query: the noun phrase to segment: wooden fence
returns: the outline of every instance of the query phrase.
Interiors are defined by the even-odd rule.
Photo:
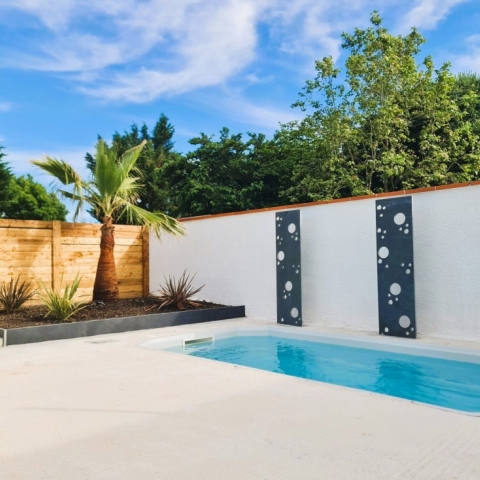
[[[71,283],[79,272],[81,281],[77,296],[85,301],[91,300],[96,270],[100,249],[100,224],[86,224],[49,221],[6,220],[0,219],[0,284],[20,275],[22,279],[30,280],[35,288],[39,287],[38,279],[48,287],[60,288],[63,275],[63,284]],[[148,232],[136,226],[115,225],[115,261],[121,299],[145,296],[149,294],[149,255]]]

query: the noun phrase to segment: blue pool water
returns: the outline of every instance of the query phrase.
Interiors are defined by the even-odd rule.
[[[480,364],[394,353],[370,349],[351,347],[271,336],[239,336],[191,346],[170,348],[168,350],[204,358],[226,362],[323,382],[355,388],[463,411],[480,413]]]

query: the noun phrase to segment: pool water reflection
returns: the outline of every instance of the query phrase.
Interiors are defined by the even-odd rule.
[[[220,340],[207,344],[196,344],[185,348],[177,347],[168,350],[209,359],[231,363],[328,383],[370,391],[448,408],[470,412],[480,412],[480,365],[471,363],[387,352],[383,351],[271,336],[238,336]]]

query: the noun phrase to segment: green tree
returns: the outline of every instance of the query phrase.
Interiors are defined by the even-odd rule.
[[[248,147],[248,161],[254,164],[253,180],[261,187],[253,192],[252,199],[253,208],[266,208],[284,204],[288,202],[288,197],[284,194],[292,184],[292,173],[294,166],[294,159],[284,149],[280,138],[277,131],[273,138],[269,139],[263,134],[249,133]]]
[[[6,155],[2,152],[3,148],[0,145],[0,218],[34,220],[59,220],[64,221],[68,212],[66,208],[58,199],[54,194],[50,193],[40,184],[34,181],[30,175],[18,177],[12,174],[8,165],[3,159]]]
[[[43,220],[47,221],[56,220],[65,221],[68,211],[63,203],[52,193],[48,193],[42,185],[34,181],[31,175],[17,177],[12,177],[7,188],[7,197],[2,209],[2,217],[10,219],[37,220]]]
[[[294,175],[294,185],[288,192],[291,201],[305,198],[315,200],[381,192],[461,181],[478,177],[480,157],[479,138],[467,113],[476,95],[472,92],[462,96],[463,107],[453,95],[456,81],[447,64],[436,70],[429,56],[418,66],[416,59],[425,40],[414,28],[407,36],[393,36],[383,27],[380,16],[375,11],[371,17],[372,26],[364,30],[356,29],[353,34],[344,33],[342,47],[349,52],[345,65],[344,75],[335,67],[331,56],[316,62],[317,77],[308,81],[294,106],[300,107],[307,114],[303,121],[285,125],[280,134],[297,159]]]
[[[161,232],[177,235],[183,233],[183,226],[173,218],[163,213],[152,213],[138,206],[137,201],[143,188],[135,166],[146,141],[128,150],[118,158],[116,149],[109,148],[101,138],[97,143],[94,160],[95,166],[91,180],[85,181],[68,163],[47,156],[42,160],[33,160],[33,164],[50,174],[59,182],[58,193],[64,197],[77,203],[75,215],[76,220],[84,203],[88,204],[96,215],[102,219],[100,248],[100,255],[97,268],[93,296],[94,300],[101,300],[110,301],[118,299],[119,294],[114,257],[114,219],[125,217],[129,223],[149,227],[156,236],[160,236]],[[61,185],[69,187],[66,191]]]
[[[171,196],[181,216],[191,216],[260,208],[276,205],[280,202],[281,192],[290,185],[292,165],[288,158],[281,155],[276,141],[269,140],[262,134],[248,133],[248,139],[244,141],[241,134],[230,134],[229,128],[222,128],[218,141],[203,133],[189,141],[197,149],[188,153],[183,157],[165,164],[163,174]]]
[[[2,151],[4,147],[0,146],[0,213],[3,217],[3,213],[5,208],[6,201],[8,200],[8,194],[7,192],[10,181],[13,176],[7,164],[3,159],[5,155]]]
[[[252,181],[253,171],[252,166],[246,160],[245,151],[247,147],[242,140],[242,134],[230,135],[229,130],[225,127],[220,133],[220,138],[218,142],[214,141],[212,137],[202,133],[199,137],[191,139],[189,143],[197,147],[194,151],[187,154],[186,159],[185,180],[179,196],[182,211],[188,215],[212,214],[252,208],[250,199],[252,190],[258,189],[259,185]]]
[[[463,132],[463,138],[459,139],[461,143],[460,147],[462,152],[464,152],[464,156],[459,159],[457,169],[463,173],[463,181],[469,181],[478,179],[480,175],[478,158],[480,131],[480,75],[472,73],[464,73],[456,76],[456,81],[452,93],[452,97],[462,113],[461,123],[453,123],[452,129],[458,129]]]
[[[288,200],[284,193],[291,184],[293,163],[290,158],[282,153],[281,142],[268,139],[263,134],[249,133],[246,140],[239,134],[232,134],[225,127],[221,132],[218,140],[203,133],[189,141],[195,150],[183,155],[174,150],[174,127],[163,113],[150,133],[145,123],[140,129],[136,124],[122,134],[115,132],[112,139],[112,146],[120,154],[142,141],[146,142],[137,163],[144,185],[138,199],[139,205],[149,211],[163,211],[175,217],[228,212],[236,210],[270,207]],[[86,154],[86,162],[91,171],[96,167],[93,155]],[[124,223],[127,219],[118,219]]]
[[[140,129],[135,123],[131,126],[130,131],[126,131],[122,134],[115,132],[112,138],[112,146],[119,156],[143,141],[147,142],[139,155],[136,167],[141,176],[144,187],[138,197],[138,204],[150,212],[166,212],[170,214],[175,214],[175,208],[172,208],[164,177],[161,171],[163,165],[171,159],[178,160],[179,154],[173,151],[174,144],[173,139],[175,129],[166,116],[162,112],[150,135],[145,123]],[[95,168],[95,158],[88,152],[85,158],[88,167],[92,173]],[[123,222],[129,221],[125,218],[118,221]]]
[[[455,84],[451,94],[453,98],[462,111],[466,112],[465,120],[471,121],[477,125],[480,120],[480,75],[472,72],[467,73],[460,73],[455,78]]]

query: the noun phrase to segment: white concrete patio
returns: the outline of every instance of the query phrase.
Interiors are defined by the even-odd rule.
[[[99,480],[200,479],[244,480],[248,479],[403,480],[480,480],[480,418],[414,404],[394,398],[168,352],[144,349],[139,346],[146,339],[192,331],[265,323],[248,319],[9,347],[0,349],[0,480]],[[419,339],[425,343],[480,348],[478,344],[431,339]]]

